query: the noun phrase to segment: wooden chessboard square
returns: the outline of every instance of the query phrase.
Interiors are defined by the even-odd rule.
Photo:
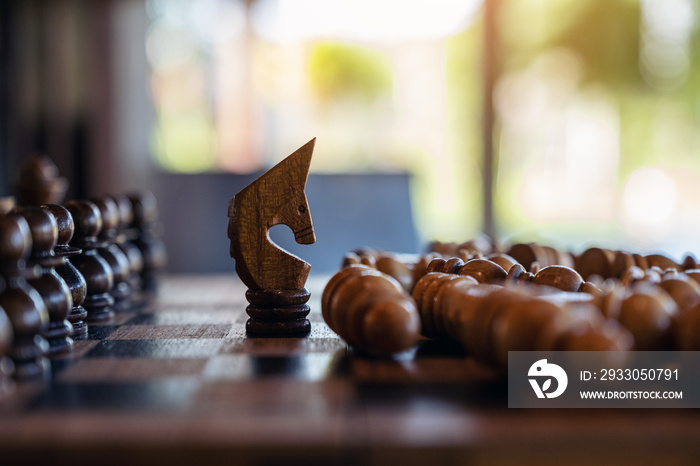
[[[108,382],[119,382],[146,381],[169,377],[182,377],[197,376],[203,371],[208,359],[200,358],[124,358],[120,359],[112,358],[89,358],[78,361],[61,372],[57,378],[59,383]]]
[[[147,411],[161,411],[174,412],[187,410],[191,405],[192,397],[201,384],[199,377],[174,377],[147,381],[121,382],[108,381],[75,383],[53,383],[50,388],[39,393],[28,405],[29,410],[43,410],[74,412],[85,410],[116,410],[120,411],[129,410],[142,412]]]
[[[283,379],[257,379],[259,380],[236,381],[217,380],[204,382],[194,395],[196,405],[234,408],[238,415],[249,413],[257,416],[294,414],[300,417],[326,417],[338,415],[345,409],[345,405],[349,399],[350,385],[344,380],[328,380],[317,382]]]
[[[86,354],[85,358],[115,358],[119,359],[128,358],[208,358],[216,355],[219,351],[223,341],[218,339],[160,339],[158,340],[105,340],[100,342]]]
[[[438,357],[418,359],[410,357],[402,358],[400,354],[399,357],[393,359],[381,358],[371,358],[353,357],[350,364],[352,376],[356,381],[391,382],[419,382],[442,383],[468,382],[492,380],[498,378],[498,373],[478,363],[472,358]]]
[[[233,324],[237,322],[240,316],[237,313],[229,312],[204,313],[200,311],[193,311],[191,308],[186,310],[157,313],[140,314],[136,316],[127,323],[130,325],[171,325],[194,324]]]
[[[204,305],[190,302],[180,303],[172,303],[164,304],[156,303],[156,305],[144,308],[139,312],[142,314],[155,314],[185,312],[195,310],[206,310],[207,314],[225,313],[234,314],[245,314],[245,309],[248,304],[244,301],[240,303],[224,303],[206,304]]]
[[[107,320],[93,323],[88,321],[88,326],[93,325],[119,326],[124,324],[134,317],[137,314],[134,312],[124,311],[114,312],[114,315]]]
[[[107,337],[106,340],[148,340],[171,339],[221,339],[227,337],[230,333],[232,326],[231,324],[185,324],[183,325],[124,325]]]
[[[297,355],[309,353],[326,353],[345,352],[348,346],[341,340],[337,338],[287,338],[283,339],[273,338],[238,338],[225,341],[222,347],[221,353],[235,354],[236,353],[244,353],[256,356],[280,356]]]
[[[119,326],[113,325],[106,325],[88,324],[88,330],[86,334],[80,336],[74,337],[74,341],[85,340],[96,340],[98,341],[103,340],[119,328]]]
[[[338,335],[329,328],[325,322],[322,321],[318,323],[312,324],[311,331],[308,337],[310,339],[336,339],[342,341]]]
[[[255,356],[247,354],[221,354],[211,358],[203,372],[203,378],[210,380],[245,380],[270,378],[313,381],[322,380],[342,375],[342,371],[344,367],[344,354],[311,353],[302,356],[298,355],[276,356]]]
[[[395,444],[412,445],[427,445],[462,444],[469,441],[479,434],[480,424],[468,410],[467,406],[461,406],[457,403],[446,404],[441,402],[437,397],[424,396],[408,399],[398,396],[400,401],[392,406],[385,405],[380,408],[368,409],[365,414],[365,434],[371,439],[381,439]],[[408,464],[419,464],[412,462]]]
[[[0,420],[10,419],[13,414],[21,413],[31,401],[39,395],[47,390],[47,385],[43,380],[38,380],[24,381],[20,383],[16,383],[13,390],[8,397],[0,398]]]
[[[74,343],[72,349],[63,353],[58,354],[51,357],[51,361],[72,360],[80,358],[90,351],[94,346],[98,344],[98,340],[74,340]]]
[[[274,356],[296,355],[310,353],[334,353],[347,350],[347,344],[343,341],[324,324],[313,325],[309,336],[302,338],[246,338],[245,335],[240,335],[235,338],[226,340],[222,347],[221,353],[247,353],[252,355],[261,356],[265,355]]]

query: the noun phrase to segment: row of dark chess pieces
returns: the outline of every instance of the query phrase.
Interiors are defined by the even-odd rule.
[[[164,265],[166,258],[164,246],[157,233],[157,207],[155,198],[150,192],[131,195],[105,196],[89,200],[73,200],[61,205],[22,206],[0,213],[0,393],[13,385],[10,375],[19,380],[48,376],[51,370],[48,358],[71,351],[75,339],[85,338],[90,322],[106,322],[117,312],[143,305],[156,289],[158,272]]]
[[[368,249],[347,253],[341,270],[328,282],[322,297],[322,311],[326,323],[350,344],[363,351],[378,354],[394,353],[412,347],[421,338],[447,338],[461,343],[468,353],[497,366],[506,366],[508,351],[595,350],[700,350],[700,268],[693,256],[688,255],[680,263],[660,254],[643,255],[592,247],[577,255],[533,243],[514,244],[508,248],[498,248],[480,238],[466,243],[432,243],[429,253],[421,255],[403,255]]]

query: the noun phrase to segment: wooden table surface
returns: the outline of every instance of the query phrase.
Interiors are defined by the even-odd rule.
[[[245,287],[232,276],[175,276],[163,278],[157,299],[143,309],[124,311],[102,325],[91,325],[87,339],[77,340],[73,352],[53,360],[51,380],[19,383],[12,395],[0,401],[0,464],[242,464],[263,465],[286,464],[540,464],[700,464],[700,413],[696,410],[602,410],[590,409],[544,410],[507,409],[507,381],[467,357],[454,345],[426,340],[416,348],[392,359],[378,359],[354,353],[321,321],[319,297],[326,280],[312,277],[307,285],[312,292],[311,334],[308,338],[248,339],[245,335]]]

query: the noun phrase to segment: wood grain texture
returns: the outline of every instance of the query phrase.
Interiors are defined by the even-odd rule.
[[[228,235],[231,242],[230,253],[236,262],[236,272],[249,289],[258,290],[294,290],[303,288],[310,270],[310,265],[292,254],[279,248],[270,241],[269,230],[273,225],[284,224],[291,228],[298,244],[313,244],[315,239],[308,203],[304,192],[315,142],[314,138],[235,195],[230,202]]]

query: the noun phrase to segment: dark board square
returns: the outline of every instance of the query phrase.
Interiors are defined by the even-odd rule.
[[[194,311],[181,311],[177,312],[147,313],[137,315],[126,324],[129,325],[171,325],[194,324],[235,324],[239,317],[237,313],[227,313],[223,312],[217,313],[206,313]]]
[[[273,378],[280,379],[317,381],[340,377],[346,373],[346,366],[344,353],[338,354],[309,353],[311,354],[291,356],[254,356],[246,354],[220,354],[209,361],[204,371],[204,377],[208,380],[244,380]]]
[[[80,339],[95,340],[102,340],[106,338],[113,332],[120,327],[117,325],[102,325],[88,324],[88,333]]]
[[[105,340],[98,343],[85,357],[90,358],[164,358],[207,358],[217,354],[223,340],[213,339],[162,339],[160,340]]]
[[[168,339],[172,340],[177,339],[220,339],[228,336],[232,328],[232,324],[220,324],[216,325],[204,324],[182,324],[180,325],[123,325],[116,331],[110,334],[106,339],[113,340],[153,340]]]
[[[59,374],[67,367],[73,364],[76,360],[67,358],[65,359],[57,359],[51,360],[51,377],[52,379],[56,378],[58,374]]]
[[[239,353],[243,353],[256,356],[282,356],[301,355],[313,353],[334,353],[347,351],[347,344],[339,338],[334,336],[327,338],[316,338],[314,335],[316,328],[312,327],[312,331],[310,336],[306,338],[247,338],[243,335],[230,339],[226,339],[222,347],[221,353],[235,354]]]
[[[201,382],[196,378],[177,378],[172,379],[135,383],[101,383],[53,384],[49,389],[42,392],[35,397],[29,405],[29,409],[83,410],[102,409],[127,410],[131,409],[166,410],[184,410],[189,406],[192,395],[198,388]]]
[[[154,381],[158,379],[169,378],[195,377],[200,375],[210,358],[86,358],[79,361],[62,371],[59,377],[53,380],[62,383],[101,383],[113,382],[117,383]]]
[[[227,412],[234,416],[244,416],[247,423],[268,416],[278,416],[291,417],[301,423],[310,419],[321,420],[332,423],[335,417],[348,408],[346,401],[353,391],[348,381],[339,379],[320,381],[310,381],[287,379],[254,379],[245,381],[220,380],[204,382],[194,396],[196,406],[205,410],[213,409],[219,412]]]

